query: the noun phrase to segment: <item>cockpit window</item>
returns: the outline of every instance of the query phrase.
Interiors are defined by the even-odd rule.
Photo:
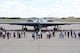
[[[38,19],[33,22],[48,22],[46,20],[42,19]]]

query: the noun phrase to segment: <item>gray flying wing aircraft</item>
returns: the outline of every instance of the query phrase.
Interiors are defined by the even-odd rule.
[[[33,26],[35,30],[39,30],[43,27],[47,27],[46,28],[49,26],[53,26],[64,25],[76,24],[80,24],[80,22],[48,22],[45,20],[40,18],[38,19],[34,20],[36,21],[30,22],[4,22],[6,23],[2,22],[0,24],[4,24],[17,25],[21,25],[26,27],[24,28],[22,27],[23,30],[27,30],[26,26]]]

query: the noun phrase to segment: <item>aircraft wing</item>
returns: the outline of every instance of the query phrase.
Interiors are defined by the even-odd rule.
[[[41,25],[51,26],[56,25],[67,25],[76,24],[80,24],[80,22],[47,22],[45,23],[41,23]]]
[[[56,25],[65,25],[76,24],[80,24],[80,22],[48,22],[44,23],[40,23],[44,25],[44,24],[51,25],[49,24]]]
[[[80,24],[80,22],[0,22],[0,24],[4,24],[17,25],[24,25],[33,26],[40,25],[47,26],[60,25],[65,25],[76,24]]]
[[[16,25],[23,25],[34,26],[39,24],[40,23],[30,22],[0,22],[0,24],[5,24]]]

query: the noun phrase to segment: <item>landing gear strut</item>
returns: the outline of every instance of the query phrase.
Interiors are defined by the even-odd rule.
[[[35,28],[35,31],[39,31],[39,28]]]
[[[26,27],[22,26],[22,30],[26,30],[25,31],[27,30],[26,25],[24,26]]]
[[[59,30],[59,26],[57,25],[58,26],[54,26],[53,30],[58,31]]]

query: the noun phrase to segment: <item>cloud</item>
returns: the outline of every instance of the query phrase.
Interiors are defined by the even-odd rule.
[[[80,12],[80,6],[79,8],[80,2],[78,0],[73,2],[72,2],[68,0],[69,1],[60,0],[62,1],[58,0],[56,2],[50,5],[51,6],[44,8],[46,7],[42,8],[31,6],[29,6],[25,4],[18,1],[6,1],[1,4],[0,5],[0,16],[3,17],[1,16],[6,17],[4,16],[9,17],[24,17],[22,18],[27,17],[46,17],[50,15],[54,17],[61,17],[74,16],[79,17],[80,15],[79,16]],[[70,4],[70,5],[69,6],[69,4]]]
[[[16,1],[38,1],[36,2],[43,1],[50,1],[48,0],[13,0]],[[10,1],[14,1],[12,0],[7,0]]]
[[[7,1],[5,2],[1,5],[0,6],[0,13],[2,18],[2,16],[13,17],[39,17],[49,15],[48,11],[49,12],[46,8],[37,8],[28,6],[16,1],[12,2],[11,1]]]
[[[71,16],[80,17],[79,13],[80,15],[80,9],[79,4],[80,6],[80,1],[78,0],[57,0],[54,5],[53,3],[49,8],[49,9],[53,10],[51,11],[55,13],[52,13],[55,15],[53,16],[57,16],[64,17],[62,16],[66,17]]]
[[[17,2],[13,1],[15,2],[7,1],[5,2],[1,5],[0,6],[0,12],[1,16],[12,16],[10,17],[15,16],[24,17],[27,12],[28,14],[28,10],[29,12],[31,8],[32,10],[33,8],[25,5],[21,3]]]

